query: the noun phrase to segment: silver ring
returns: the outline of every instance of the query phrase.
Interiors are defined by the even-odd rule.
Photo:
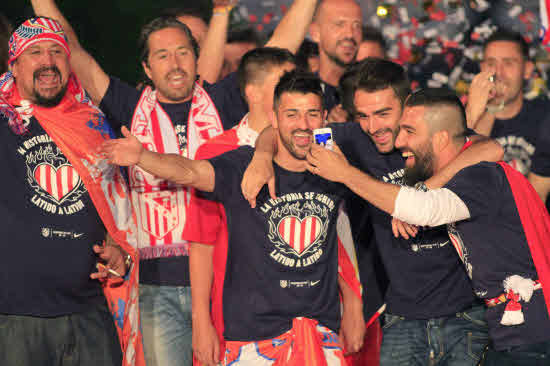
[[[495,77],[496,76],[492,75],[490,76],[489,76],[488,80],[493,83],[495,82]]]

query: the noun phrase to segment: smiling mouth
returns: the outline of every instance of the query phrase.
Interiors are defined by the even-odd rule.
[[[312,135],[310,134],[293,134],[293,138],[295,142],[296,146],[301,147],[305,147],[311,144],[312,140]]]
[[[61,77],[60,73],[54,70],[49,70],[45,71],[42,71],[34,74],[34,81],[38,83],[42,86],[46,88],[49,88],[57,86],[60,82],[61,81]]]
[[[403,150],[402,155],[406,160],[406,164],[408,165],[412,165],[414,162],[415,156],[413,152],[409,151],[404,151]]]

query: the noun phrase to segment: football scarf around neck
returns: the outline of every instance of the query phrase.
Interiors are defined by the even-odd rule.
[[[114,319],[123,353],[123,366],[143,366],[144,362],[141,335],[139,327],[138,291],[139,258],[135,245],[135,220],[132,216],[131,205],[127,186],[119,168],[108,163],[106,158],[98,152],[101,144],[110,137],[111,130],[102,112],[92,105],[75,76],[71,75],[68,83],[67,92],[59,105],[50,109],[33,105],[29,102],[21,99],[13,78],[9,72],[0,77],[0,113],[8,119],[8,126],[15,134],[22,135],[27,134],[30,118],[34,117],[75,168],[87,189],[99,215],[108,232],[118,245],[132,257],[133,265],[123,282],[109,280],[102,282],[103,290]]]
[[[129,175],[132,201],[137,217],[137,241],[141,259],[148,259],[188,255],[188,243],[184,238],[187,210],[190,198],[190,190],[186,188],[155,177],[137,166],[129,167]],[[208,94],[197,82],[194,87],[188,121],[187,132],[187,146],[182,151],[172,122],[157,100],[157,92],[148,87],[143,91],[135,111],[131,125],[131,131],[142,143],[146,149],[160,153],[175,153],[194,160],[196,151],[200,145],[210,138],[220,135],[223,131],[221,120],[214,104]]]

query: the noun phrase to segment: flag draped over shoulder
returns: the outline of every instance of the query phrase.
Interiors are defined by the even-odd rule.
[[[135,246],[135,221],[132,214],[128,188],[119,168],[108,164],[107,160],[99,151],[102,142],[110,137],[111,130],[102,112],[91,104],[75,76],[70,76],[66,93],[60,104],[52,108],[35,106],[20,98],[12,75],[8,72],[0,77],[0,113],[8,119],[8,124],[14,133],[20,135],[28,133],[24,119],[31,115],[36,119],[78,172],[87,189],[94,204],[108,232],[120,247],[132,256],[133,264],[124,281],[108,280],[102,283],[103,289],[115,322],[122,348],[124,366],[145,365],[139,326],[138,287],[139,260]],[[27,106],[22,110],[14,106]]]
[[[550,217],[544,204],[535,190],[523,175],[506,163],[499,162],[505,172],[507,178],[510,185],[529,247],[538,276],[541,283],[547,309],[550,314]]]

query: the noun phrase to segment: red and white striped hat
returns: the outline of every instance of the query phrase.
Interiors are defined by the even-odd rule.
[[[60,24],[56,21],[52,19],[44,17],[36,17],[27,20],[18,27],[13,33],[9,41],[9,64],[11,65],[24,50],[33,44],[43,41],[52,41],[62,46],[68,56],[70,56],[70,52],[67,38]]]

